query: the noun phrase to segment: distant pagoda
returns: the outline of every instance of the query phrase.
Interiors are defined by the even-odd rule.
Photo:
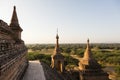
[[[56,39],[56,44],[55,48],[54,53],[51,57],[52,61],[51,59],[51,67],[56,69],[57,71],[62,72],[64,71],[64,56],[61,54],[59,46],[59,37],[57,32]]]
[[[84,57],[80,60],[79,64],[80,74],[79,72],[80,80],[111,80],[107,77],[110,76],[105,72],[104,72],[99,64],[100,63],[96,63],[98,62],[93,58],[91,50],[89,43],[89,38],[87,41],[87,47],[84,53]]]

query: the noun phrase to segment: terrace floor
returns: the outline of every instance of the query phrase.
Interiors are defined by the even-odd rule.
[[[29,64],[28,69],[27,69],[23,78],[23,80],[46,80],[45,77],[42,65],[41,65],[40,61],[36,60],[37,61],[29,61]]]

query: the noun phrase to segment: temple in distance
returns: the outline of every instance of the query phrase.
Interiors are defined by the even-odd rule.
[[[57,71],[62,72],[63,72],[65,68],[64,67],[64,57],[61,53],[60,49],[59,48],[59,37],[57,32],[56,39],[56,44],[55,48],[54,53],[51,57],[52,61],[51,59],[51,67],[56,69]]]
[[[109,80],[108,76],[109,76],[107,73],[102,70],[100,64],[97,63],[97,62],[93,57],[90,46],[89,42],[89,38],[87,41],[87,47],[84,53],[84,55],[82,59],[80,59],[79,66],[80,71],[79,74],[80,80]]]

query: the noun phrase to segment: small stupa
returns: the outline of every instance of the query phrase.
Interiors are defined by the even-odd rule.
[[[79,63],[79,67],[80,73],[79,71],[80,80],[111,80],[107,77],[110,76],[105,72],[103,71],[99,63],[93,58],[91,50],[89,43],[89,38],[87,41],[87,47],[84,53],[84,55],[82,59],[81,59]]]
[[[64,57],[61,53],[59,46],[59,37],[57,32],[56,39],[56,44],[54,52],[52,56],[51,57],[52,61],[51,59],[51,67],[56,69],[57,71],[62,72],[64,71]]]

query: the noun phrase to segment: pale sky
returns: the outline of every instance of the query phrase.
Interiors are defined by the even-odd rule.
[[[0,0],[0,18],[9,24],[10,22],[13,10],[13,6],[15,5],[17,10],[17,13],[20,25],[21,26],[23,30],[22,34],[22,38],[25,42],[26,43],[55,43],[55,39],[57,28],[58,28],[59,35],[60,39],[60,43],[85,43],[88,37],[90,40],[90,42],[95,43],[120,43],[120,0]]]

